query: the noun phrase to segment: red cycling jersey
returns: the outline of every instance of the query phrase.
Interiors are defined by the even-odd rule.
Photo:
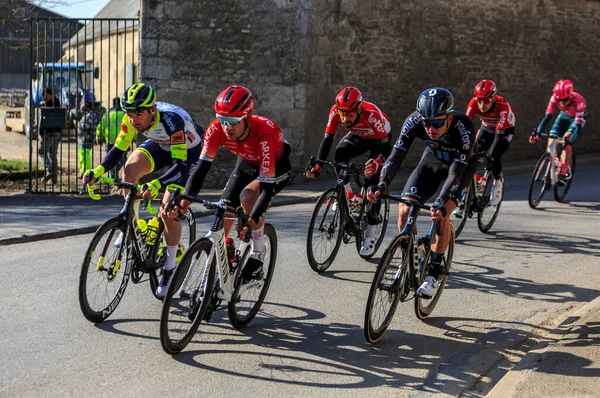
[[[568,116],[575,119],[575,123],[578,124],[583,125],[586,111],[586,102],[583,96],[578,93],[573,92],[572,99],[569,104],[565,106],[553,95],[552,95],[547,107],[546,114],[554,114],[557,108]]]
[[[349,131],[346,135],[353,134],[363,139],[382,139],[387,137],[391,130],[390,120],[388,116],[375,105],[365,101],[362,104],[359,120]],[[341,122],[336,104],[330,110],[329,118],[325,132],[330,135],[335,135]]]
[[[226,136],[220,124],[217,119],[213,120],[207,128],[204,138],[204,145],[199,159],[212,162],[215,158],[219,147],[223,147],[242,158],[247,164],[259,168],[260,182],[274,182],[276,174],[275,165],[284,155],[286,142],[283,136],[281,129],[271,120],[265,117],[252,114],[247,118],[249,134],[244,140],[229,140]]]
[[[467,107],[466,114],[472,119],[478,114],[484,126],[497,131],[502,131],[515,126],[515,115],[513,109],[509,104],[502,96],[496,95],[496,102],[489,111],[485,113],[481,113],[477,104],[477,98],[473,97],[470,101]]]

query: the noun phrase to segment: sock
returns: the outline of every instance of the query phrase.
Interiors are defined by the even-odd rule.
[[[375,237],[375,233],[376,225],[372,225],[368,224],[367,225],[365,236],[368,237],[373,238]]]
[[[433,252],[430,257],[428,274],[432,276],[437,279],[438,279],[440,271],[442,258],[443,258],[443,254]]]
[[[252,251],[255,252],[262,252],[265,250],[265,246],[263,237],[264,233],[264,223],[263,226],[260,228],[252,231]]]
[[[164,267],[165,271],[167,271],[172,270],[176,268],[175,258],[176,258],[178,246],[174,246],[168,246],[167,249],[167,258]]]

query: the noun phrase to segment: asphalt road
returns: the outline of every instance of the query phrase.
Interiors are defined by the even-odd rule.
[[[309,204],[273,208],[268,219],[277,227],[279,246],[277,269],[262,312],[245,330],[237,331],[228,323],[226,311],[222,311],[197,335],[183,353],[172,357],[163,352],[158,338],[161,303],[152,297],[147,282],[129,286],[121,305],[106,322],[95,325],[88,322],[80,312],[77,295],[80,264],[91,235],[86,235],[0,247],[0,269],[3,284],[0,294],[0,396],[249,396],[382,396],[389,393],[399,396],[457,395],[464,392],[477,396],[484,395],[537,340],[573,311],[599,295],[600,240],[595,236],[600,219],[600,189],[592,167],[581,167],[565,204],[555,203],[549,194],[538,210],[531,210],[526,202],[528,175],[510,177],[500,216],[489,235],[480,234],[474,219],[469,221],[456,247],[452,275],[432,318],[424,322],[415,318],[412,302],[401,304],[387,333],[376,347],[367,344],[363,336],[364,311],[375,264],[361,260],[353,244],[343,246],[331,268],[323,274],[313,273],[306,261],[306,230],[313,206]],[[397,212],[394,205],[384,247],[394,237]],[[212,218],[199,219],[199,234],[209,229]]]

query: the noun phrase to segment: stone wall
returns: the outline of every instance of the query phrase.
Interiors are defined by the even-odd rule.
[[[464,110],[475,84],[483,78],[492,79],[515,109],[518,131],[505,159],[536,157],[543,151],[542,145],[530,146],[525,140],[543,116],[554,82],[562,77],[574,80],[576,90],[587,98],[590,117],[575,149],[582,151],[600,151],[600,135],[592,133],[600,118],[592,96],[598,84],[594,61],[600,58],[598,42],[600,3],[592,0],[402,0],[276,0],[170,1],[142,0],[141,78],[155,86],[161,99],[184,106],[205,127],[211,119],[214,98],[229,84],[236,83],[248,86],[257,98],[257,113],[270,117],[281,126],[294,151],[293,163],[298,169],[317,151],[335,94],[346,84],[360,87],[366,100],[376,103],[391,117],[395,141],[403,120],[414,108],[418,94],[427,87],[443,86],[455,93],[457,109]],[[211,172],[210,182],[218,186],[230,172],[233,157],[222,152]],[[408,168],[415,164],[424,146],[417,142],[405,164]]]

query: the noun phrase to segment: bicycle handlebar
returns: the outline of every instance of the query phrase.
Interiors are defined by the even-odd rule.
[[[117,180],[107,177],[99,177],[95,180],[98,182],[116,186],[119,188],[129,189],[135,192],[138,192],[142,190],[142,185],[133,184],[128,182]],[[90,198],[94,200],[101,200],[101,195],[96,193],[94,184],[84,184],[80,193],[82,192],[86,185],[87,185],[87,191]],[[150,214],[154,214],[158,213],[158,209],[152,207],[151,202],[144,198],[144,207]]]
[[[325,160],[320,160],[314,159],[314,156],[311,157],[305,171],[308,171],[313,165],[318,164],[325,165],[329,165],[335,168],[349,170],[355,173],[361,173],[361,168],[355,165],[351,162],[346,163],[344,162],[332,162]]]
[[[383,193],[381,193],[380,198],[393,200],[404,204],[411,207],[415,207],[421,210],[430,210],[432,206],[425,205],[415,201],[406,199],[399,197]],[[437,235],[442,236],[439,220],[431,220],[435,225],[435,230]]]

